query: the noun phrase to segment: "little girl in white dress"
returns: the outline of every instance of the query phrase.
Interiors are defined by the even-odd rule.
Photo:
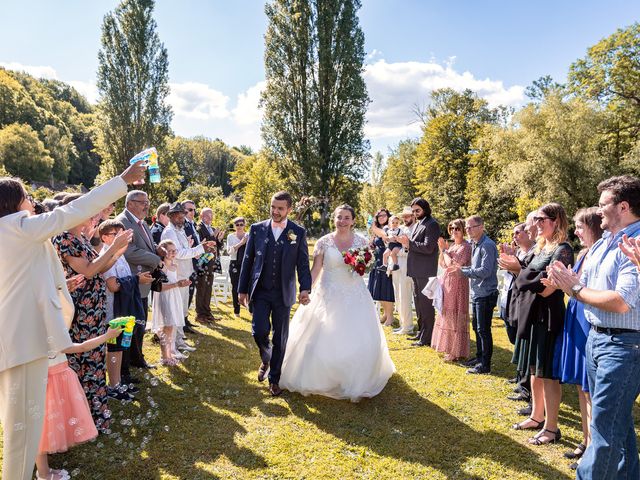
[[[175,260],[177,249],[172,240],[164,240],[158,245],[165,249],[166,253],[164,260],[164,271],[169,281],[162,284],[162,291],[153,293],[152,330],[160,339],[161,347],[162,365],[175,366],[179,360],[186,358],[175,349],[176,328],[184,326],[183,307],[183,301],[179,288],[189,286],[191,282],[187,279],[177,279],[177,267]]]

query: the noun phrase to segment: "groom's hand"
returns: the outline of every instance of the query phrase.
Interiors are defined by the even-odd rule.
[[[239,293],[238,295],[238,299],[239,303],[243,305],[248,308],[248,294],[244,293]]]
[[[300,291],[298,299],[300,304],[305,305],[307,305],[310,301],[309,292],[307,291]]]

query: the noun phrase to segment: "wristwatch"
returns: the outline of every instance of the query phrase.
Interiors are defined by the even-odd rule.
[[[584,287],[585,286],[581,284],[577,284],[571,287],[571,296],[575,298],[580,292]]]

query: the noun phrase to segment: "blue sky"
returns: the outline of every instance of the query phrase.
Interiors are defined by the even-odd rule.
[[[577,0],[524,2],[504,1],[471,1],[363,0],[360,17],[366,40],[367,64],[364,74],[372,101],[368,112],[366,133],[372,144],[372,153],[379,150],[384,154],[401,139],[420,135],[413,108],[427,103],[429,91],[439,87],[472,88],[494,105],[499,103],[520,106],[524,100],[524,87],[546,73],[563,82],[571,62],[585,55],[587,48],[611,33],[640,19],[640,2]],[[255,149],[260,147],[260,113],[257,103],[264,79],[263,58],[263,37],[266,26],[263,0],[158,0],[155,13],[159,34],[169,53],[172,94],[169,100],[174,108],[173,130],[180,135],[217,137],[232,145],[248,144]],[[0,65],[70,82],[91,99],[96,99],[95,81],[102,17],[118,3],[113,0],[90,1],[72,0],[2,0],[2,27],[0,31]]]

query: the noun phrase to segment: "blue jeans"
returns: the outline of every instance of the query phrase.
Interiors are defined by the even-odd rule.
[[[629,479],[637,480],[640,476],[639,461],[632,412],[635,400],[640,392],[640,333],[634,332],[610,335],[590,330],[586,350],[588,379],[592,400],[592,419],[591,424],[592,440],[579,465],[577,472],[577,479]]]
[[[493,311],[496,305],[498,296],[498,291],[487,296],[472,299],[472,326],[475,332],[476,340],[476,357],[485,369],[491,370],[491,361],[493,349],[493,344],[491,327],[493,315]]]

